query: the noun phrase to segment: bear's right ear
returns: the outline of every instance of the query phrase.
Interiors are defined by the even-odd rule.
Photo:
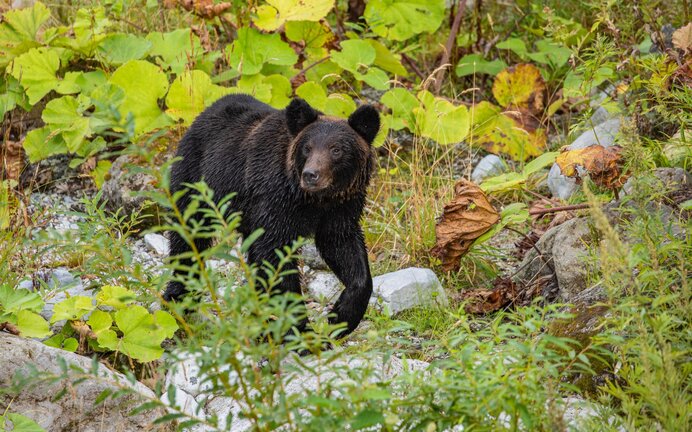
[[[294,136],[298,135],[305,127],[317,120],[319,113],[315,110],[305,101],[299,98],[294,98],[286,108],[286,116],[289,132]]]

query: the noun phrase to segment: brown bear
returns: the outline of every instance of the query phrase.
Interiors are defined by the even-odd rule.
[[[261,228],[265,231],[251,246],[248,253],[249,262],[259,264],[266,261],[276,266],[279,260],[276,250],[290,244],[300,237],[313,237],[321,256],[345,287],[333,309],[332,323],[346,323],[346,329],[340,336],[350,333],[357,327],[365,312],[372,292],[372,280],[360,221],[366,200],[366,193],[374,163],[372,143],[381,125],[378,111],[370,105],[360,106],[347,120],[326,116],[312,108],[303,99],[295,99],[283,110],[277,110],[247,95],[228,95],[217,101],[197,117],[179,144],[177,156],[182,157],[171,167],[171,193],[184,189],[184,184],[205,181],[214,192],[214,199],[219,200],[233,192],[229,212],[242,212],[239,232],[245,237]],[[295,272],[284,277],[277,288],[279,292],[301,293],[299,274]],[[169,232],[171,258],[190,251],[190,245],[175,232]],[[172,281],[168,285],[163,299],[176,300],[187,292],[181,281]],[[190,194],[184,194],[177,204],[183,211],[190,202]],[[202,251],[210,246],[210,239],[198,239],[195,246]],[[180,259],[180,263],[190,266],[190,260]]]

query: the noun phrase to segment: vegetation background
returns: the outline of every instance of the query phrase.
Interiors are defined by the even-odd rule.
[[[0,106],[2,135],[0,197],[0,330],[89,357],[150,387],[156,394],[132,413],[170,406],[154,423],[160,428],[224,430],[243,422],[252,430],[655,430],[692,430],[689,264],[692,260],[689,227],[692,195],[689,182],[672,192],[660,184],[662,169],[676,169],[689,179],[692,156],[692,28],[688,0],[655,1],[309,0],[224,1],[206,0],[74,0],[53,2],[16,1],[0,3]],[[376,141],[378,165],[363,223],[374,275],[414,266],[434,268],[450,299],[449,307],[419,307],[392,317],[372,307],[360,329],[344,343],[333,341],[325,321],[316,316],[316,332],[278,342],[301,316],[297,298],[263,295],[283,274],[280,266],[267,281],[242,256],[252,238],[240,242],[235,231],[240,215],[229,215],[202,184],[196,186],[200,202],[207,202],[220,242],[196,257],[235,263],[230,276],[200,264],[186,283],[205,300],[161,307],[161,289],[172,276],[171,263],[154,270],[133,259],[132,244],[142,233],[175,229],[191,241],[202,234],[176,206],[166,187],[174,147],[196,115],[224,94],[247,93],[279,109],[297,95],[327,114],[346,118],[360,103],[375,103],[382,111],[383,127]],[[573,218],[589,220],[585,288],[598,287],[604,295],[586,306],[555,294],[555,274],[535,286],[515,281],[522,260],[547,231]],[[197,357],[208,384],[201,398],[228,397],[242,404],[227,417],[183,410],[164,375],[176,358]],[[95,373],[64,368],[62,374],[27,373],[0,391],[0,430],[43,430],[30,414],[13,412],[11,401],[31,384],[64,380],[77,383]],[[19,284],[45,268],[67,267],[87,281],[93,296],[69,295],[54,306],[51,317],[39,314],[57,293],[44,281],[29,289]],[[131,174],[149,179],[136,208],[108,206],[104,184],[119,181],[123,159]],[[82,198],[70,230],[45,228],[57,211],[32,204],[33,193]],[[613,145],[562,148],[595,127],[598,118],[620,119]],[[382,377],[377,366],[391,358],[428,361],[428,368]],[[321,385],[309,396],[286,391],[286,376],[322,376]],[[593,410],[578,426],[565,421],[569,397],[587,401]],[[579,183],[563,197],[549,187],[551,166]],[[502,157],[485,175],[470,180],[474,169],[488,153]],[[92,403],[100,405],[129,391],[103,393]],[[283,250],[284,261],[296,258],[300,244]],[[324,343],[336,344],[337,350],[320,351]],[[352,358],[370,359],[352,367]],[[299,350],[313,353],[296,359]]]

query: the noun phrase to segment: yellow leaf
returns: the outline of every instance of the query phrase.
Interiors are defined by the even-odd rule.
[[[520,64],[507,68],[498,74],[495,79],[492,91],[495,98],[502,107],[513,107],[527,109],[533,113],[538,113],[542,111],[544,106],[545,83],[537,67],[530,64]]]

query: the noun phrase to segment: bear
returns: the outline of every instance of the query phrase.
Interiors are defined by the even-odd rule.
[[[346,328],[336,337],[343,337],[355,330],[365,314],[373,288],[366,247],[360,222],[366,201],[366,191],[370,181],[375,159],[372,144],[380,128],[379,112],[372,105],[362,104],[346,119],[327,116],[311,107],[306,101],[295,97],[284,110],[278,110],[248,95],[232,94],[220,98],[197,117],[179,143],[177,154],[180,158],[171,166],[170,188],[172,194],[185,189],[184,184],[205,181],[214,194],[214,200],[219,200],[231,193],[236,194],[230,199],[229,212],[241,212],[240,234],[245,238],[261,227],[265,231],[249,248],[248,261],[259,265],[266,261],[275,266],[280,262],[276,250],[291,244],[300,237],[313,238],[320,255],[345,287],[333,308],[329,319],[331,324],[346,323]],[[169,234],[170,259],[190,251],[192,247],[178,234],[172,230]],[[273,291],[301,293],[300,275],[295,271],[284,277]],[[178,301],[187,291],[181,282],[170,281],[163,296],[166,301]],[[187,191],[177,203],[182,212],[190,202],[190,195]],[[197,239],[195,245],[201,251],[211,246],[211,239]],[[307,319],[298,326],[299,331],[306,331]],[[184,258],[177,261],[188,266],[192,263]],[[297,270],[296,263],[291,263],[288,270]]]

